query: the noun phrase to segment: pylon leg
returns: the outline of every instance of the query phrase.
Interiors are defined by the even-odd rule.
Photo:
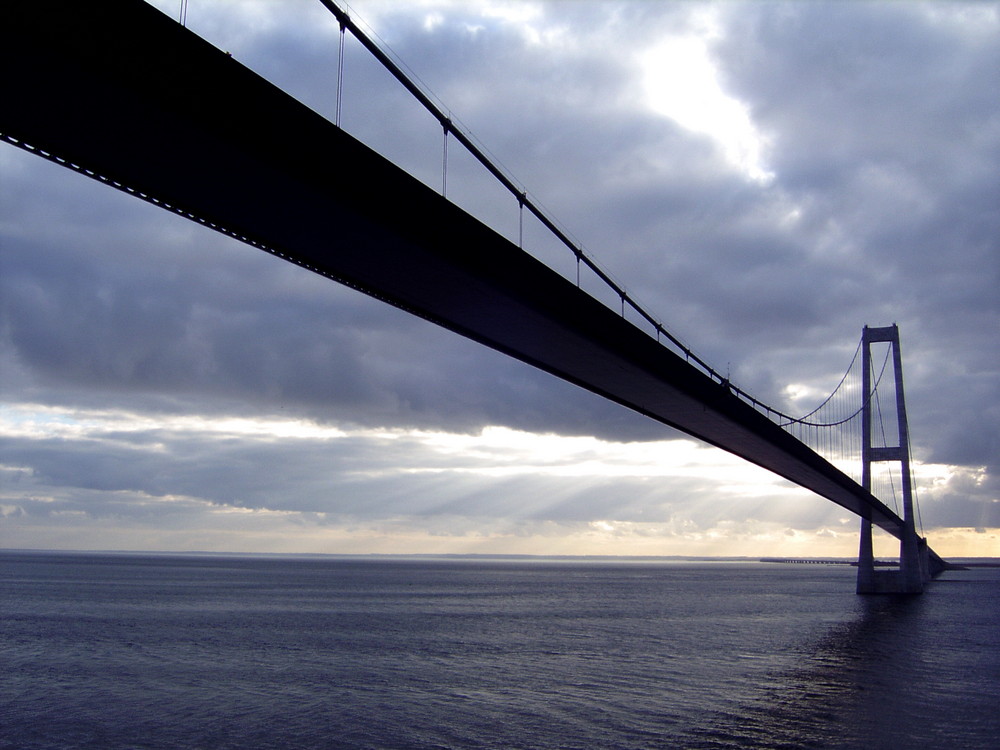
[[[876,593],[874,580],[875,576],[872,534],[872,526],[870,520],[862,518],[861,523],[858,563],[857,582],[856,593],[861,594]]]
[[[924,579],[921,571],[920,556],[920,540],[915,531],[908,529],[901,541],[900,552],[900,593],[922,593],[924,584]]]

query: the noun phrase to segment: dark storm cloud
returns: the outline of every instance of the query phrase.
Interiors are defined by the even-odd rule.
[[[68,210],[52,204],[43,191],[17,196],[23,217],[34,216],[35,226],[70,228],[63,233],[47,228],[45,242],[14,236],[4,240],[2,304],[9,371],[29,370],[20,380],[27,391],[37,379],[73,400],[84,390],[88,404],[138,403],[167,410],[184,410],[193,398],[202,410],[278,410],[370,426],[392,424],[469,431],[491,423],[506,423],[525,429],[591,432],[595,417],[610,431],[647,437],[658,433],[618,408],[411,317],[212,233],[195,231],[187,223],[70,173],[45,174],[63,190],[77,188]],[[90,234],[73,222],[78,202],[85,202],[99,231]],[[117,220],[136,204],[146,223]],[[30,158],[14,152],[12,161]],[[40,162],[43,173],[55,168]]]
[[[1000,133],[996,128],[1000,87],[994,72],[1000,67],[996,6],[924,6],[913,4],[803,4],[795,7],[741,6],[741,32],[717,48],[733,91],[751,103],[757,124],[774,137],[772,160],[780,185],[802,205],[806,222],[821,232],[823,224],[836,224],[840,242],[831,250],[845,254],[832,281],[848,290],[823,312],[842,327],[862,312],[867,323],[895,321],[901,323],[913,433],[930,460],[997,467],[1000,324],[1000,185]],[[830,286],[804,266],[794,277],[795,283],[823,295]],[[987,16],[955,20],[962,14]]]

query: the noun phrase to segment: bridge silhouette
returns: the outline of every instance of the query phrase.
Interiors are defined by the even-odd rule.
[[[858,592],[916,592],[946,565],[916,533],[910,496],[908,452],[897,329],[866,329],[862,343],[866,386],[856,414],[865,426],[860,484],[785,428],[810,423],[788,416],[745,393],[695,356],[607,277],[497,167],[486,167],[549,228],[621,298],[621,311],[608,307],[436,192],[172,19],[139,0],[107,0],[90,6],[67,0],[37,0],[8,7],[0,33],[0,52],[5,68],[0,134],[3,140],[466,336],[754,463],[841,506],[862,518]],[[887,342],[894,356],[899,445],[872,447],[870,346]],[[482,153],[330,0],[321,0],[345,30],[350,30],[440,119],[447,144],[449,132],[483,161]],[[902,464],[905,513],[901,516],[871,492],[870,466],[889,460]],[[900,571],[875,571],[871,548],[872,524],[901,540]],[[653,336],[625,318],[627,305],[652,326]]]

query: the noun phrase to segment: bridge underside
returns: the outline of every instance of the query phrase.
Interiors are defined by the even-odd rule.
[[[831,464],[639,329],[300,103],[140,0],[106,0],[92,5],[66,0],[36,0],[6,8],[0,32],[0,55],[5,73],[0,131],[7,140],[41,150],[122,189],[139,192],[165,206],[524,361],[781,475],[899,536],[903,524],[898,517]]]

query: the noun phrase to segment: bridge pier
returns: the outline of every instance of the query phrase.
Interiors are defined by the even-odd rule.
[[[900,538],[900,564],[897,570],[875,570],[871,521],[862,517],[858,565],[857,594],[920,594],[931,576],[931,567],[926,539],[918,536],[915,526],[909,458],[908,428],[905,409],[898,327],[894,325],[882,328],[864,327],[862,340],[863,396],[862,417],[862,487],[871,492],[871,465],[875,462],[896,462],[900,465],[901,488],[903,504],[903,532]],[[871,344],[881,342],[890,344],[893,363],[898,437],[897,446],[876,447],[872,445],[872,420],[871,409],[873,394],[871,379]]]
[[[931,578],[929,553],[926,539],[913,534],[900,542],[900,565],[898,569],[875,569],[872,542],[872,527],[870,521],[862,518],[856,593],[861,594],[920,594]]]

